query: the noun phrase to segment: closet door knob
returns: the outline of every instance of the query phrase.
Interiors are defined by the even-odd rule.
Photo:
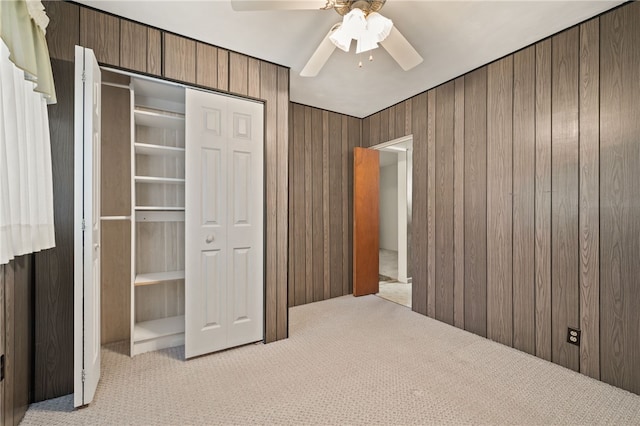
[[[214,240],[214,236],[210,234],[210,235],[207,236],[205,241],[209,244],[213,242]]]

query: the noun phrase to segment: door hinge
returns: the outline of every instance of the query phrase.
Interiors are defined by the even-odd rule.
[[[86,73],[83,69],[82,74],[82,76],[81,77],[83,82],[87,81],[86,80]]]
[[[85,219],[82,219],[81,228],[82,231],[85,231],[86,229],[86,224]]]
[[[5,356],[4,354],[0,356],[0,381],[3,381],[5,377]]]
[[[86,379],[86,375],[85,370],[82,370],[81,375],[82,384],[83,383],[85,383]]]

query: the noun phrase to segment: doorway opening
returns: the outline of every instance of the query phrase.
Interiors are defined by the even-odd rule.
[[[379,203],[379,287],[378,296],[394,302],[412,308],[412,292],[410,264],[411,221],[412,201],[412,136],[407,136],[371,147],[379,151],[380,182]]]

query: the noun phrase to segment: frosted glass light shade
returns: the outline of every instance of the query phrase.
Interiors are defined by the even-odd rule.
[[[366,20],[367,24],[366,29],[361,35],[358,41],[356,53],[359,53],[374,49],[378,47],[378,42],[385,40],[390,33],[393,26],[392,21],[376,12],[373,12],[368,15]]]
[[[368,15],[367,20],[367,35],[371,37],[375,37],[376,41],[379,42],[385,40],[390,33],[393,26],[392,20],[385,17],[376,12],[373,12]]]
[[[343,17],[342,25],[330,36],[330,40],[339,48],[344,51],[348,52],[351,44],[351,40],[354,39],[358,40],[366,31],[367,27],[367,22],[364,13],[361,9],[356,8],[352,10]]]

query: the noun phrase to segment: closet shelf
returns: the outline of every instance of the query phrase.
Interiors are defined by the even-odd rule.
[[[168,281],[180,280],[185,278],[185,270],[180,270],[178,271],[172,271],[140,274],[137,274],[134,282],[135,286],[140,286],[156,284]]]
[[[178,316],[146,321],[135,324],[134,331],[134,342],[136,343],[168,336],[184,333],[185,329],[185,318],[183,314],[182,316]]]
[[[157,206],[135,206],[135,210],[138,211],[183,211],[186,209],[183,207],[179,207]]]
[[[170,178],[166,177],[144,176],[135,176],[135,183],[155,183],[178,184],[184,184],[185,180],[184,178]]]
[[[152,144],[140,143],[136,142],[134,145],[136,154],[150,155],[161,156],[185,156],[185,148],[166,146]]]
[[[135,218],[136,222],[185,222],[185,214],[184,209],[176,210],[167,210],[167,208],[160,207],[153,210],[136,210]]]
[[[134,114],[135,124],[149,127],[160,128],[167,128],[180,130],[184,130],[185,124],[184,116],[170,115],[160,112],[135,109]]]

